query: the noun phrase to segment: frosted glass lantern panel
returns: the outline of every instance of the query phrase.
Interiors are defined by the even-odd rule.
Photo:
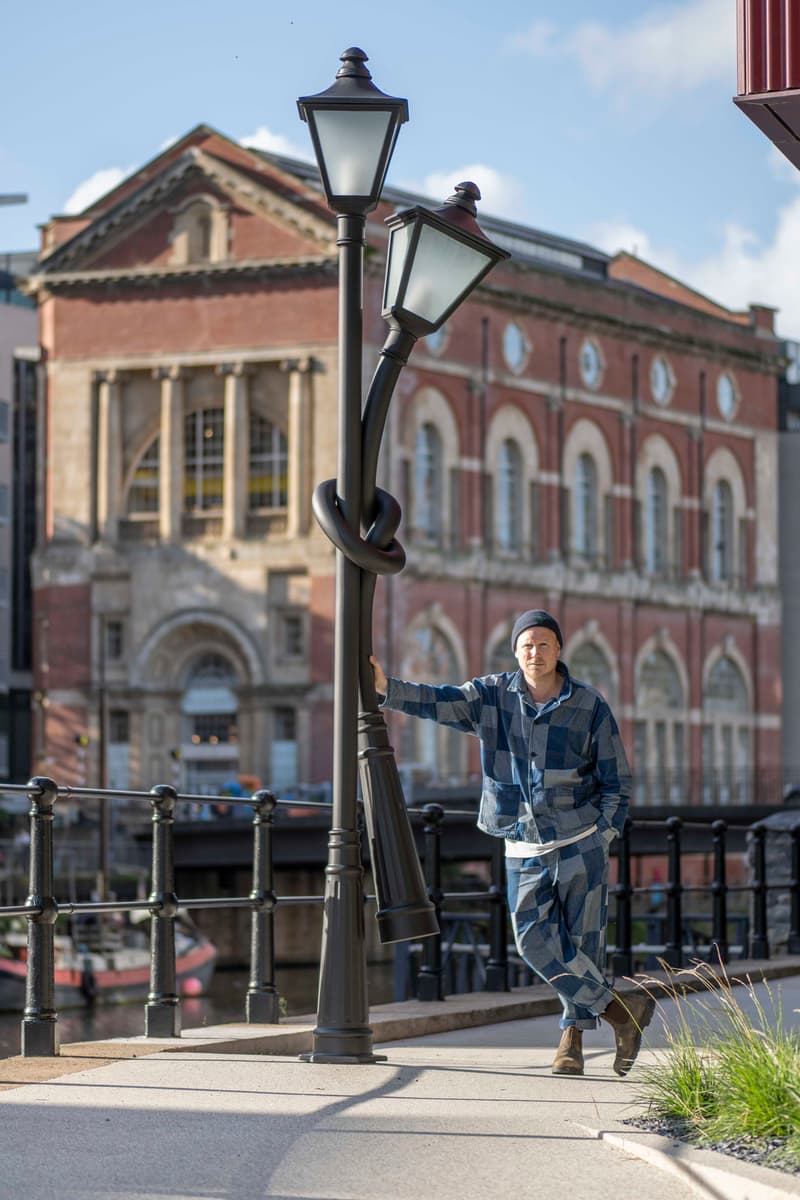
[[[391,231],[388,252],[383,307],[390,308],[396,301],[406,257],[412,226],[404,224]]]
[[[402,307],[429,323],[436,323],[483,272],[492,257],[429,226],[422,229]]]
[[[331,194],[337,196],[367,197],[373,193],[377,170],[383,159],[383,149],[391,117],[390,111],[318,110],[314,117],[323,160],[328,176]]]

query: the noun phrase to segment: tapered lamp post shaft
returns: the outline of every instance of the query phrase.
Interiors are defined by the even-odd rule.
[[[368,1005],[363,888],[357,796],[359,767],[378,907],[377,928],[382,942],[417,939],[438,933],[435,909],[426,892],[386,723],[379,709],[369,662],[375,576],[402,571],[406,555],[395,537],[401,516],[398,502],[376,485],[377,459],[387,410],[398,375],[417,339],[436,330],[498,260],[508,255],[487,241],[474,219],[479,190],[471,181],[459,185],[443,209],[432,212],[418,206],[391,217],[383,311],[391,330],[370,390],[365,418],[361,415],[363,290],[366,214],[377,207],[398,130],[408,118],[407,101],[381,93],[371,80],[363,50],[353,47],[344,51],[334,84],[325,91],[298,99],[299,115],[309,126],[328,208],[337,215],[339,258],[339,381],[338,477],[318,484],[312,502],[317,521],[336,549],[334,667],[333,808],[326,873],[318,1011],[312,1053],[300,1057],[322,1062],[374,1062]]]
[[[357,801],[358,758],[357,754],[359,634],[361,579],[360,567],[337,548],[334,665],[333,808],[326,873],[319,1000],[311,1061],[375,1062],[369,1018],[363,900],[363,883]],[[362,292],[365,218],[362,214],[338,216],[339,275],[339,410],[337,502],[342,518],[357,534],[360,530],[361,476]]]

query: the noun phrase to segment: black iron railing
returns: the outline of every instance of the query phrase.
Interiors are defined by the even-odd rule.
[[[273,875],[273,818],[278,805],[297,806],[297,800],[281,800],[265,789],[248,798],[184,795],[163,784],[148,793],[60,787],[49,778],[36,778],[27,785],[2,785],[3,794],[25,794],[30,800],[29,891],[25,903],[0,906],[0,916],[24,916],[28,921],[26,990],[21,1035],[22,1056],[50,1056],[58,1053],[58,1020],[55,1001],[55,925],[60,917],[142,912],[150,913],[150,985],[143,1014],[146,1037],[180,1037],[180,999],[176,976],[176,921],[179,909],[250,909],[250,973],[244,1015],[248,1023],[276,1023],[279,1019],[279,997],[275,982],[275,911],[283,906],[322,903],[324,896],[276,896]],[[739,929],[738,953],[759,959],[769,958],[768,895],[778,887],[789,894],[788,953],[800,954],[800,812],[790,827],[790,876],[787,882],[767,878],[767,825],[760,822],[746,828],[752,836],[752,882],[729,884],[727,834],[738,827],[720,819],[706,824],[672,816],[663,821],[629,820],[615,846],[617,865],[609,965],[614,975],[631,974],[643,949],[677,968],[701,949],[708,959],[727,961],[732,951],[729,934],[732,923]],[[414,992],[423,1001],[443,1000],[459,974],[452,969],[457,955],[468,958],[472,968],[460,974],[488,991],[504,991],[533,977],[516,958],[510,942],[503,842],[487,838],[485,858],[490,861],[489,886],[467,891],[444,891],[442,838],[448,819],[474,818],[474,812],[450,809],[434,802],[409,812],[422,821],[422,853],[427,888],[443,932],[420,942]],[[54,893],[54,809],[58,799],[115,799],[149,803],[152,813],[151,891],[145,899],[60,902]],[[252,810],[252,887],[247,896],[180,899],[176,893],[173,851],[175,809],[179,800],[195,805],[236,804]],[[640,888],[632,885],[632,837],[633,833],[665,834],[668,881]],[[666,911],[648,923],[661,937],[645,946],[634,944],[635,897],[653,898],[662,892]],[[687,886],[681,881],[683,853],[697,854],[698,839],[706,837],[714,876],[705,886]],[[732,893],[749,893],[751,918],[728,912],[728,900]],[[687,923],[708,922],[708,941],[702,948],[693,935],[687,944]],[[710,898],[708,914],[692,913],[685,900],[700,892]],[[691,827],[692,849],[682,850],[682,833]],[[326,802],[303,800],[303,808],[331,808]]]
[[[609,969],[614,976],[631,975],[640,964],[651,965],[658,959],[673,967],[683,967],[689,959],[729,962],[734,948],[739,958],[768,959],[771,953],[767,902],[770,891],[789,892],[788,954],[800,954],[800,811],[795,824],[787,830],[791,839],[789,879],[768,881],[765,848],[770,829],[760,822],[745,826],[719,819],[712,822],[689,821],[673,815],[665,820],[627,819],[623,833],[614,844],[618,879],[611,889],[613,942],[608,947]],[[441,827],[448,817],[474,816],[474,812],[446,809],[435,803],[423,807],[426,880],[440,919],[441,937],[427,939],[416,948],[418,963],[413,960],[414,949],[401,948],[406,970],[396,972],[396,999],[412,989],[419,1000],[441,999],[458,978],[479,979],[486,990],[509,990],[512,974],[521,983],[536,978],[517,958],[509,941],[503,848],[499,838],[491,848],[490,888],[481,892],[443,892],[441,885]],[[632,836],[650,833],[664,838],[668,880],[640,887],[632,886]],[[752,835],[752,883],[729,884],[727,834],[733,831]],[[682,882],[683,855],[708,852],[714,863],[709,884],[688,886]],[[663,914],[637,913],[634,897],[650,903],[663,895]],[[750,914],[730,913],[728,901],[733,894],[750,897]],[[479,903],[489,911],[470,915],[445,908],[456,904]],[[709,912],[698,912],[687,906],[687,899],[706,896],[709,901]],[[487,930],[485,942],[464,931],[470,922]],[[686,853],[681,845],[684,828],[692,832],[692,848]],[[646,940],[634,942],[635,923],[645,926]],[[736,930],[737,942],[731,946],[729,929]],[[464,956],[472,962],[455,962]]]
[[[250,975],[245,1004],[245,1019],[252,1023],[273,1023],[279,1020],[279,998],[275,984],[274,911],[278,899],[273,888],[272,826],[274,809],[281,802],[268,790],[257,791],[250,799],[181,795],[170,785],[156,786],[150,793],[60,787],[51,779],[35,778],[26,786],[3,785],[3,794],[26,794],[30,800],[29,893],[25,904],[0,906],[0,916],[24,916],[28,919],[26,994],[21,1033],[22,1056],[50,1056],[58,1053],[57,1013],[55,1003],[55,924],[60,916],[123,914],[145,911],[150,913],[150,987],[145,1006],[144,1035],[150,1037],[178,1037],[181,1031],[180,1006],[176,975],[176,920],[179,909],[250,908],[251,914]],[[59,902],[54,893],[54,807],[58,799],[147,801],[151,805],[153,830],[150,895],[145,899],[128,901]],[[179,800],[197,804],[235,803],[249,807],[253,813],[252,887],[249,896],[180,900],[175,891],[173,837],[175,806]],[[293,896],[280,898],[283,905],[321,902],[322,896]],[[304,807],[329,807],[305,800]]]

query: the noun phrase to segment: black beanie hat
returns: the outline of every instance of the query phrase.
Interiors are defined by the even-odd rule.
[[[529,610],[521,615],[516,621],[513,628],[511,638],[511,645],[512,653],[515,652],[516,643],[521,633],[530,628],[538,626],[548,628],[555,634],[560,646],[563,646],[563,639],[559,625],[553,616],[543,610]]]

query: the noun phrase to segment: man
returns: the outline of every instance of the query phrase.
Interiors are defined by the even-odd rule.
[[[505,838],[509,904],[518,952],[527,964],[558,991],[563,1004],[562,1037],[551,1069],[557,1074],[583,1075],[582,1033],[601,1017],[613,1026],[616,1046],[614,1072],[626,1076],[639,1051],[643,1031],[653,1017],[654,999],[643,991],[623,1000],[612,991],[603,974],[606,939],[609,844],[622,829],[627,812],[631,785],[630,770],[614,716],[598,691],[572,678],[560,657],[563,641],[558,621],[544,610],[529,610],[515,621],[510,644],[520,670],[473,679],[461,686],[418,684],[387,678],[379,662],[372,657],[376,688],[389,708],[475,734],[480,738],[483,785],[477,825],[486,833]]]

